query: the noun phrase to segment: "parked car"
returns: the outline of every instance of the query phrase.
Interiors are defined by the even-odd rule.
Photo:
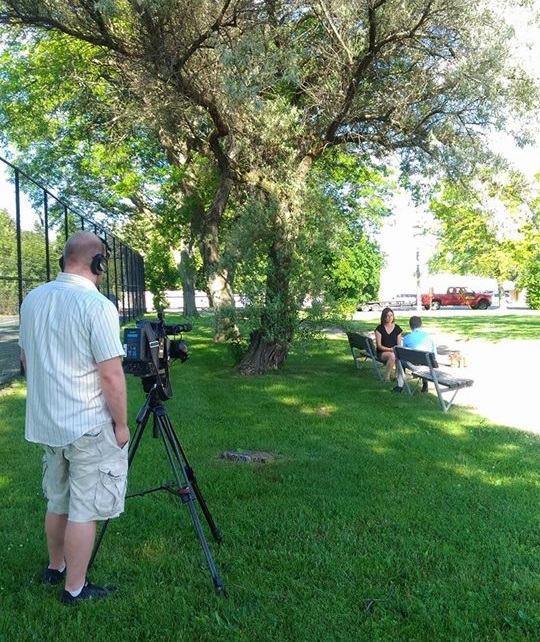
[[[421,295],[421,305],[427,310],[431,309],[436,310],[444,306],[466,306],[472,309],[477,309],[484,310],[490,307],[492,303],[492,292],[476,292],[469,288],[465,287],[449,287],[445,293],[430,293]]]
[[[417,305],[417,294],[398,294],[394,298],[386,300],[373,300],[361,302],[357,305],[357,310],[362,312],[371,311],[379,311],[386,307],[396,308],[405,307],[412,307]]]

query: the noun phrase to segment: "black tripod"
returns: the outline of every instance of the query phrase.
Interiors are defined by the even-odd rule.
[[[158,384],[154,384],[148,393],[146,400],[139,412],[136,419],[136,429],[129,447],[128,460],[128,468],[132,463],[150,415],[153,415],[153,437],[161,437],[174,477],[174,483],[161,486],[128,496],[138,496],[159,490],[165,490],[179,497],[188,507],[213,580],[215,590],[217,594],[225,594],[222,581],[217,572],[216,566],[208,545],[195,505],[197,499],[214,539],[218,544],[223,540],[215,524],[200,490],[193,471],[173,427],[166,409],[162,402],[161,389]],[[95,544],[89,566],[92,565],[108,525],[107,520],[103,526]]]

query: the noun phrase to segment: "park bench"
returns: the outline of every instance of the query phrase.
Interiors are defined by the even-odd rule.
[[[352,356],[357,369],[362,369],[366,363],[371,362],[375,371],[377,377],[380,381],[384,380],[382,368],[382,361],[378,358],[374,340],[369,335],[355,332],[348,332],[347,336]]]
[[[403,384],[411,396],[421,380],[434,383],[440,405],[443,411],[447,412],[454,400],[459,390],[473,385],[473,379],[455,377],[450,373],[437,369],[434,353],[397,346],[394,349],[399,378],[403,378]],[[411,388],[410,382],[416,378],[416,385]],[[450,395],[449,399],[443,398],[444,393]]]

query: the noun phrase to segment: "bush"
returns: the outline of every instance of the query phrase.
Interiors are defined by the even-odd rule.
[[[523,279],[523,283],[527,290],[527,302],[530,308],[535,310],[540,309],[540,252],[532,260]]]

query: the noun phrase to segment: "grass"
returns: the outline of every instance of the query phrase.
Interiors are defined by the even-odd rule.
[[[426,331],[448,333],[464,339],[482,339],[495,342],[505,339],[518,340],[526,340],[535,339],[540,336],[540,316],[528,314],[519,315],[511,314],[501,314],[495,315],[491,312],[485,313],[474,311],[474,315],[468,316],[463,315],[457,316],[422,316]],[[379,321],[375,315],[372,320],[353,321],[338,325],[345,325],[349,328],[359,331],[373,330]],[[408,317],[415,312],[401,313],[396,310],[396,321],[405,331],[409,331]]]
[[[195,471],[203,494],[224,540],[220,547],[206,534],[228,597],[216,596],[188,510],[167,492],[127,499],[127,512],[110,524],[91,574],[95,582],[117,581],[120,592],[108,601],[67,609],[58,603],[59,589],[39,585],[38,577],[47,560],[42,527],[44,504],[40,489],[40,449],[23,441],[25,385],[18,383],[2,393],[0,486],[3,506],[0,518],[0,642],[51,641],[60,639],[134,641],[190,640],[323,642],[346,641],[509,642],[540,639],[539,437],[497,425],[457,407],[443,415],[433,395],[395,396],[367,370],[355,372],[344,335],[330,334],[313,341],[308,350],[294,350],[281,372],[265,377],[245,378],[235,374],[226,347],[213,344],[209,319],[197,319],[189,336],[190,360],[172,365],[174,397],[165,404],[174,427]],[[147,427],[130,472],[130,492],[172,481],[161,440],[153,439]],[[267,450],[276,458],[268,464],[232,462],[219,456],[226,451]],[[134,417],[145,399],[139,379],[129,376],[130,416]],[[530,338],[519,318],[503,318],[514,338]]]

